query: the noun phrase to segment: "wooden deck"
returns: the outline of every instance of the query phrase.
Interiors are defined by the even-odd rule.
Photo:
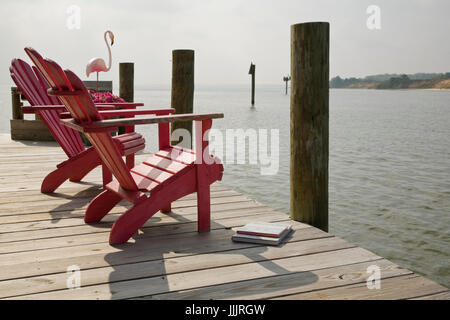
[[[252,244],[234,243],[230,239],[234,228],[251,221],[289,221],[288,216],[256,202],[219,184],[212,186],[212,232],[200,234],[196,233],[196,207],[195,194],[173,203],[173,212],[169,214],[156,214],[129,243],[113,247],[108,244],[109,231],[113,222],[127,206],[116,207],[102,223],[87,225],[83,222],[83,214],[89,200],[100,191],[100,170],[91,173],[84,183],[66,183],[52,195],[41,194],[39,190],[42,179],[57,163],[65,158],[61,149],[52,143],[15,142],[10,140],[8,135],[0,135],[0,298],[7,299],[416,299],[450,299],[450,293],[448,289],[361,248],[308,225],[292,222],[295,230],[286,243],[278,248]],[[367,268],[376,264],[381,270],[381,289],[367,289]],[[80,267],[81,289],[67,290],[68,267],[74,265]],[[138,160],[144,159],[145,155],[139,155]]]

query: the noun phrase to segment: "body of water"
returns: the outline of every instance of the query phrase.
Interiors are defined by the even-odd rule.
[[[340,90],[330,90],[330,141],[329,192],[330,232],[449,287],[450,282],[450,91],[407,90],[403,91],[365,90]],[[213,121],[213,127],[221,130],[232,129],[266,128],[279,130],[279,169],[277,175],[260,175],[260,165],[240,164],[225,164],[223,183],[261,202],[285,213],[289,213],[289,96],[284,94],[284,86],[257,86],[255,107],[251,108],[249,87],[208,88],[204,87],[195,88],[195,112],[223,112],[226,118]],[[149,107],[170,107],[170,88],[136,88],[134,100],[145,103]],[[11,114],[9,87],[3,86],[1,90],[0,132],[9,132],[9,121]],[[137,126],[137,130],[145,135],[149,151],[155,151],[157,144],[156,125]]]

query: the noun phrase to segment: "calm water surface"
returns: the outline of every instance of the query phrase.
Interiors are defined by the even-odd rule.
[[[330,91],[330,159],[329,170],[330,232],[443,284],[450,288],[450,92],[409,90],[405,91],[349,90],[340,89]],[[289,96],[284,95],[284,87],[280,86],[257,86],[255,107],[251,109],[248,87],[207,88],[196,87],[195,112],[223,112],[226,118],[214,121],[213,128],[223,129],[274,128],[279,129],[280,143],[280,162],[278,174],[270,176],[262,176],[258,165],[240,165],[226,164],[223,183],[285,213],[289,213]],[[170,106],[170,89],[162,88],[136,89],[135,100],[145,102],[148,107]],[[8,87],[4,85],[1,90],[0,132],[9,132],[10,102]],[[156,126],[140,126],[137,130],[145,135],[149,152],[156,149]]]

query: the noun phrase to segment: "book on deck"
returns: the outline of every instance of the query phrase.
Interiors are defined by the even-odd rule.
[[[236,231],[239,234],[267,237],[280,238],[284,233],[288,232],[291,226],[287,224],[274,223],[260,222],[252,222],[247,224],[242,227],[237,228]]]
[[[244,242],[260,244],[273,245],[279,245],[287,236],[292,230],[291,225],[279,224],[261,223],[258,222],[254,223],[250,223],[244,226],[245,227],[238,228],[236,234],[232,235],[232,240],[238,242]]]

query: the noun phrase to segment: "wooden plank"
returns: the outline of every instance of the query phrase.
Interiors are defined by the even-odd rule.
[[[53,137],[45,125],[41,120],[10,120],[11,136],[12,140],[25,140],[42,141],[40,140],[47,141],[54,141]]]
[[[82,210],[86,208],[89,203],[92,199],[90,198],[75,198],[66,203],[62,202],[62,203],[58,200],[49,200],[45,202],[29,203],[25,207],[19,203],[0,204],[0,208],[7,208],[7,211],[0,211],[0,217],[6,216],[26,214],[48,212],[66,211],[71,208],[78,210]],[[249,201],[254,201],[243,195],[233,195],[233,196],[214,198],[212,200],[214,204],[227,203],[233,203]],[[194,205],[196,202],[195,198],[186,200],[180,199],[173,203],[179,208]]]
[[[16,231],[2,234],[0,244],[38,239],[61,237],[69,235],[74,235],[106,232],[111,227],[113,223],[122,213],[117,214],[114,212],[105,217],[100,223],[90,224],[83,223],[84,214],[77,218],[58,221],[59,227],[45,227],[45,224],[38,222],[29,223],[29,230],[20,232]],[[153,219],[148,220],[143,228],[157,225],[159,226],[177,223],[193,223],[197,220],[196,216],[195,207],[191,212],[183,213],[176,211],[172,211],[171,213],[158,215]],[[286,216],[266,207],[258,207],[258,209],[248,210],[228,210],[222,214],[214,216],[214,220],[218,221],[225,219],[244,217],[266,213],[271,215],[280,219],[286,219]],[[52,221],[45,221],[51,226]]]
[[[369,251],[359,248],[351,248],[322,253],[278,259],[274,262],[269,260],[222,267],[203,269],[201,270],[169,274],[164,277],[159,276],[133,280],[114,282],[114,272],[110,276],[110,283],[82,287],[76,290],[64,290],[52,292],[20,296],[20,299],[124,299],[173,291],[184,290],[213,285],[280,275],[303,271],[303,272],[347,264],[356,263],[381,259]]]
[[[13,232],[0,234],[0,243],[7,243],[15,241],[19,241],[37,239],[41,239],[66,236],[76,234],[102,233],[109,232],[113,222],[117,216],[113,215],[108,215],[105,222],[68,227],[32,230],[21,232]],[[147,221],[143,228],[144,229],[148,226],[150,226],[154,223],[163,223],[168,224],[171,218],[173,223],[181,219],[189,221],[181,211],[175,211],[176,216],[165,215],[161,216],[157,216]],[[225,209],[220,206],[231,205],[228,203],[223,204],[211,205],[212,215],[217,207],[218,210],[227,210],[233,206],[236,208],[236,203],[231,203],[232,206],[225,207]],[[275,212],[270,216],[260,218],[269,219],[273,218],[280,219],[284,219],[287,217],[280,213]],[[185,213],[190,213],[197,212],[197,207],[186,207]],[[241,216],[247,216],[241,212]],[[213,216],[216,221],[218,219]],[[161,219],[162,216],[165,219]]]
[[[205,233],[199,233],[195,232],[187,233],[169,234],[162,239],[146,237],[132,245],[124,246],[124,248],[114,248],[105,244],[87,246],[84,255],[78,247],[79,254],[59,256],[53,253],[65,252],[68,248],[55,250],[44,259],[37,260],[29,259],[21,259],[24,261],[13,261],[8,265],[0,265],[0,280],[14,279],[33,276],[66,272],[67,266],[76,264],[82,270],[141,262],[185,256],[241,249],[245,248],[264,247],[260,245],[247,243],[235,243],[230,240],[233,231],[228,228],[224,228]],[[296,231],[286,241],[290,242],[326,238],[331,236],[315,228],[296,225]],[[10,255],[11,258],[18,255]]]
[[[83,82],[87,89],[97,91],[97,85],[98,87],[98,91],[101,92],[112,92],[113,88],[113,84],[112,81],[107,81],[109,80],[103,81],[98,81],[85,80]]]
[[[68,212],[64,210],[62,214],[44,212],[46,213],[35,213],[16,215],[0,216],[0,224],[25,222],[71,218],[75,217],[66,213]],[[217,198],[235,196],[240,196],[237,192],[230,190],[223,191],[211,191],[211,198]],[[44,196],[41,203],[55,201],[55,204],[59,206],[65,204],[71,204],[70,198],[60,197],[59,198],[51,197],[45,198]],[[31,203],[38,200],[40,196],[30,196],[23,199],[12,197],[11,202],[22,201],[23,206],[27,206],[29,201]],[[95,189],[95,192],[86,193],[80,196],[80,198],[85,198],[90,200],[100,193],[101,190]],[[0,198],[0,210],[4,209],[8,209],[7,202],[8,198]],[[196,195],[195,193],[182,198],[184,200],[196,200]]]
[[[95,233],[83,234],[79,235],[74,233],[69,235],[65,235],[60,237],[57,236],[49,238],[42,238],[31,240],[23,240],[0,243],[0,253],[10,253],[26,251],[41,250],[53,248],[69,247],[97,243],[105,242],[106,237],[100,233]],[[257,219],[260,214],[276,213],[274,210],[265,209],[265,207],[257,207],[245,210],[245,215],[253,215]],[[226,210],[226,217],[231,217],[234,215],[242,215],[241,209],[236,210]],[[164,231],[169,232],[173,230],[179,230],[179,225],[172,228]],[[193,219],[196,213],[189,214]],[[196,223],[194,221],[187,223]],[[182,216],[186,217],[189,215],[184,215]]]
[[[79,204],[84,204],[85,205],[91,201],[93,197],[99,194],[101,190],[97,188],[72,196],[68,196],[65,194],[60,194],[53,196],[43,194],[41,197],[41,201],[35,201],[40,196],[29,197],[32,199],[20,199],[20,197],[4,198],[0,198],[0,212],[4,213],[2,216],[0,213],[0,224],[5,223],[10,223],[30,220],[26,219],[21,218],[27,210],[33,212],[25,215],[31,217],[43,214],[36,209],[41,208],[47,209],[47,217],[52,218],[56,208],[62,206],[72,206],[77,209],[84,209]],[[221,198],[225,199],[222,203],[232,202],[233,198],[237,202],[250,200],[249,198],[245,197],[238,193],[230,190],[222,191],[213,191],[211,193],[211,198],[217,199]],[[174,202],[178,207],[189,206],[197,197],[195,193],[193,193]],[[21,214],[15,214],[15,212],[19,212]],[[38,219],[42,221],[46,219]]]
[[[412,298],[409,300],[450,300],[450,290],[446,290],[446,291],[439,293],[428,295]]]
[[[290,221],[288,216],[256,202],[219,184],[211,185],[213,230],[207,233],[197,233],[197,218],[196,195],[192,194],[173,203],[171,214],[156,214],[128,243],[113,247],[107,243],[112,222],[130,206],[126,202],[114,208],[102,223],[87,225],[82,221],[87,202],[101,190],[101,171],[96,169],[81,185],[69,182],[62,185],[54,195],[41,194],[39,190],[43,177],[66,157],[55,143],[39,143],[35,145],[12,141],[9,136],[0,134],[0,209],[0,298],[78,299],[83,298],[106,299],[110,298],[143,299],[282,299],[313,298],[322,293],[321,298],[382,299],[449,299],[449,290],[354,245],[313,227],[292,221],[295,231],[281,247],[269,247],[255,244],[231,242],[233,229],[250,221]],[[368,290],[365,284],[368,274],[367,267],[374,263],[381,268],[382,290]],[[78,265],[81,269],[82,288],[78,290],[66,290],[67,270],[69,265]],[[149,155],[139,154],[136,161],[144,161]]]
[[[98,128],[114,127],[119,126],[129,125],[148,124],[152,124],[169,122],[188,121],[198,121],[210,119],[215,119],[224,117],[223,113],[198,113],[196,114],[178,114],[174,115],[154,116],[145,116],[137,118],[114,119],[110,119],[98,121],[95,121],[89,124],[83,125],[83,130],[90,130]]]
[[[434,282],[416,274],[407,275],[384,279],[381,279],[381,288],[369,290],[367,287],[366,283],[364,283],[322,290],[315,292],[303,293],[282,297],[282,299],[307,300],[315,300],[319,299],[324,300],[336,299],[355,300],[368,299],[372,300],[383,299],[381,300],[406,299],[422,295],[429,295],[446,291],[446,288]]]
[[[143,162],[146,164],[157,168],[159,168],[168,172],[175,173],[181,170],[186,167],[186,165],[179,162],[172,161],[168,159],[159,157],[151,157]]]
[[[141,297],[138,299],[150,300],[187,299],[191,300],[230,299],[242,300],[247,299],[267,299],[302,292],[308,292],[347,285],[366,282],[368,275],[366,271],[370,265],[376,264],[380,267],[383,277],[389,277],[407,274],[411,274],[411,271],[398,267],[386,259],[378,260],[322,269],[316,270],[312,272],[301,272],[284,275],[263,278],[259,278],[252,280],[222,284],[188,290],[174,291],[166,293]]]
[[[108,252],[118,250],[108,245],[110,227],[106,228],[101,228],[93,229],[105,238],[91,245],[78,246],[72,247],[70,251],[65,248],[60,248],[3,254],[0,257],[0,266],[12,265],[17,263],[48,260],[70,256],[72,257],[79,256],[96,254],[100,252]],[[176,234],[196,233],[195,222],[188,222],[180,224],[165,224],[159,225],[158,219],[150,219],[140,233],[134,236],[127,245],[123,245],[123,247],[129,246],[133,243],[148,243],[146,239],[151,238],[154,242],[156,237],[165,237]],[[211,230],[222,229],[229,229],[236,226],[241,226],[249,221],[250,217],[237,217],[215,220],[211,225]],[[268,222],[283,221],[287,221],[286,217],[281,216],[277,213],[273,214],[263,214],[257,218],[260,221]],[[47,233],[58,231],[58,235],[50,235],[50,237],[56,237],[65,235],[69,235],[72,228],[49,229]],[[40,234],[40,239],[45,238],[44,234]],[[85,234],[94,233],[85,231]],[[81,230],[79,234],[83,234]],[[38,232],[44,232],[40,230]]]
[[[30,201],[54,199],[65,198],[69,199],[72,197],[87,197],[94,196],[101,192],[101,178],[100,174],[101,168],[96,168],[92,174],[92,172],[88,175],[89,179],[98,173],[98,185],[80,184],[76,184],[72,183],[58,189],[56,193],[44,194],[37,190],[30,190],[26,192],[20,191],[11,192],[6,194],[0,192],[0,203],[3,203],[19,201]],[[231,190],[219,183],[214,183],[211,187],[212,194],[215,192],[233,192],[237,194],[235,191]]]
[[[168,259],[162,259],[136,263],[85,270],[81,270],[80,274],[82,281],[82,286],[86,286],[110,282],[111,274],[114,274],[114,281],[121,281],[159,276],[165,276],[169,274],[243,264],[305,255],[350,248],[355,246],[341,239],[327,238],[306,241],[290,242],[279,248],[273,247],[256,247],[203,254],[198,254]],[[67,289],[67,273],[62,273],[4,281],[0,281],[0,298],[49,291]]]

